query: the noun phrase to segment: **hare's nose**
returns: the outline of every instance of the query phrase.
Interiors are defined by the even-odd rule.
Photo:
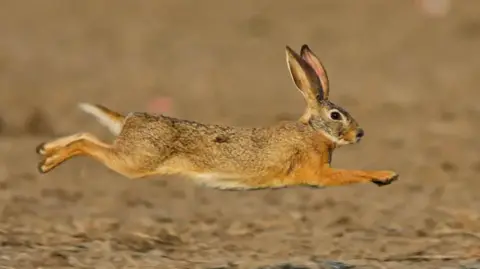
[[[357,136],[356,134],[357,139],[359,139],[363,137],[364,135],[364,130],[360,128],[357,130]]]

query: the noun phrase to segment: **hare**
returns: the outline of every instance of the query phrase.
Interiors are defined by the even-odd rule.
[[[306,101],[306,110],[298,120],[281,122],[268,127],[258,128],[235,127],[206,124],[159,115],[137,112],[130,113],[126,116],[108,109],[101,105],[83,103],[79,105],[82,110],[94,116],[117,137],[111,145],[103,142],[90,133],[80,133],[56,139],[39,145],[35,150],[45,158],[39,163],[38,168],[41,173],[47,173],[65,161],[75,156],[88,156],[102,163],[112,170],[129,178],[141,178],[152,175],[162,175],[175,174],[186,176],[209,187],[225,190],[245,190],[299,186],[328,187],[371,182],[381,186],[389,184],[398,178],[398,174],[392,171],[369,171],[331,168],[332,152],[338,147],[359,142],[364,134],[355,119],[345,110],[329,101],[329,81],[324,67],[317,57],[307,45],[303,45],[299,54],[286,45],[286,59],[288,68],[294,83]]]

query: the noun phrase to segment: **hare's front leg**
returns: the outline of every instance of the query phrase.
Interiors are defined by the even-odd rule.
[[[111,169],[127,177],[134,178],[143,176],[144,174],[137,171],[129,160],[128,156],[124,156],[117,151],[114,147],[101,141],[90,133],[79,133],[76,134],[56,139],[49,142],[40,144],[36,149],[37,153],[46,157],[39,163],[38,168],[41,173],[47,173],[65,161],[73,157],[82,155],[91,157],[102,163]]]
[[[340,169],[328,168],[321,173],[321,177],[314,182],[309,182],[309,184],[314,183],[311,185],[330,186],[337,186],[353,184],[360,183],[374,183],[380,186],[387,185],[398,179],[398,174],[392,171],[374,171],[352,170]]]

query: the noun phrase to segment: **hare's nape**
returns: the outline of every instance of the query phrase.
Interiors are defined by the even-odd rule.
[[[125,176],[133,178],[140,176],[135,171],[127,166],[122,158],[119,158],[119,155],[112,146],[101,141],[93,135],[88,133],[80,133],[59,138],[52,141],[40,144],[36,149],[36,152],[45,158],[38,164],[38,171],[46,174],[67,160],[73,157],[82,155],[91,157],[102,163],[111,169]]]

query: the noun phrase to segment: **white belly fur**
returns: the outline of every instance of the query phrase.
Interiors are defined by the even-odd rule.
[[[206,174],[200,174],[194,176],[194,180],[197,184],[212,188],[220,189],[225,190],[241,190],[254,189],[257,187],[250,186],[246,184],[239,182],[239,178],[234,177],[227,175],[218,174],[212,173]]]

